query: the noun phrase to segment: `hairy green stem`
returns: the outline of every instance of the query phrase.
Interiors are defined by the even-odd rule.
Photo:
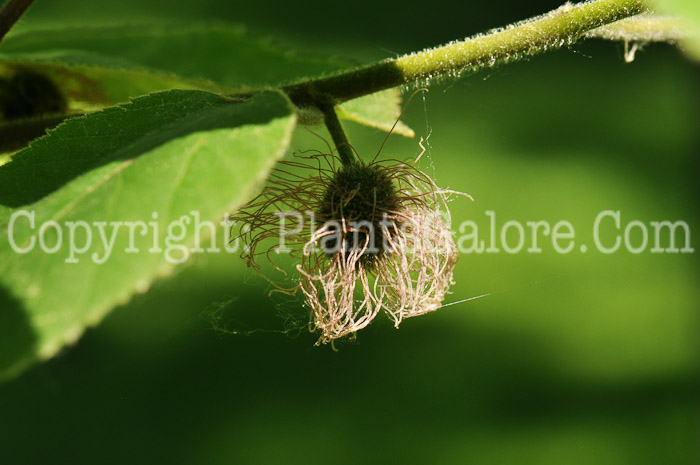
[[[290,85],[283,88],[297,106],[319,106],[320,102],[332,101],[336,104],[393,87],[443,76],[456,76],[490,67],[572,44],[591,30],[640,13],[647,9],[648,2],[644,0],[597,0],[575,5],[567,4],[549,13],[493,32],[443,46],[364,66],[332,76]]]
[[[0,42],[7,33],[29,7],[33,2],[33,0],[9,0],[2,8],[0,11]]]
[[[323,104],[319,107],[324,115],[324,122],[332,138],[337,150],[342,163],[344,166],[348,166],[356,162],[357,159],[353,150],[346,136],[336,112],[334,105],[330,104]]]

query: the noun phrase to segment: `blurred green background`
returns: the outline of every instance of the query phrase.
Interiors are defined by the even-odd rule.
[[[622,44],[590,42],[496,70],[431,86],[429,94],[413,99],[404,120],[430,143],[421,165],[442,186],[470,193],[476,201],[456,200],[451,204],[454,225],[471,219],[488,235],[488,210],[494,210],[498,221],[568,220],[577,228],[577,246],[571,254],[559,255],[544,241],[542,254],[464,254],[458,263],[450,302],[487,293],[494,294],[404,322],[398,332],[382,317],[335,353],[328,347],[314,347],[314,334],[259,332],[248,335],[220,334],[211,323],[212,312],[229,328],[280,329],[285,323],[277,314],[299,309],[300,302],[267,298],[267,288],[236,255],[199,256],[172,278],[118,310],[59,356],[0,388],[0,463],[191,463],[680,464],[700,464],[700,262],[697,254],[602,254],[593,250],[592,231],[595,216],[605,209],[620,210],[623,221],[688,221],[697,251],[700,136],[700,69],[670,45],[651,45],[625,65]],[[315,53],[328,53],[364,62],[445,42],[553,9],[558,2],[447,2],[398,6],[388,2],[242,3],[207,0],[196,3],[128,0],[104,2],[42,0],[33,6],[20,28],[38,24],[84,24],[175,19],[238,22],[289,47]],[[373,157],[384,139],[382,132],[347,124],[356,150]],[[410,158],[421,152],[417,141],[393,136],[383,150],[386,157]],[[302,130],[291,144],[294,150],[324,147]]]

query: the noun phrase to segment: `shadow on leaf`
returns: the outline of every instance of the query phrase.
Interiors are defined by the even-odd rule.
[[[35,353],[36,337],[30,325],[22,304],[9,294],[7,290],[0,285],[0,381],[13,377],[28,361],[31,355]]]

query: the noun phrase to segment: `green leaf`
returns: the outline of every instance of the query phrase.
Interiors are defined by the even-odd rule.
[[[9,58],[0,64],[0,76],[10,75],[18,69],[28,69],[48,77],[57,84],[68,101],[71,109],[75,111],[94,109],[93,106],[101,107],[127,102],[131,98],[163,90],[178,89],[191,89],[204,90],[212,92],[233,94],[248,89],[240,87],[217,84],[206,80],[188,79],[172,74],[144,69],[109,67],[92,65],[78,65]]]
[[[692,35],[683,42],[689,55],[700,60],[700,3],[696,0],[655,0],[656,5],[663,13],[680,15],[689,22],[692,30]]]
[[[54,128],[67,119],[70,115],[54,115],[26,118],[4,122],[0,122],[0,153],[4,156],[9,156],[10,153],[22,149],[32,140],[44,135],[48,129]]]
[[[240,26],[224,25],[192,25],[166,24],[154,26],[124,26],[85,28],[30,30],[7,37],[0,47],[0,59],[31,60],[35,61],[129,69],[147,69],[170,73],[190,79],[205,79],[224,84],[253,86],[258,88],[275,85],[346,68],[347,62],[293,52],[274,45],[268,40],[252,37]]]
[[[90,110],[92,105],[102,106],[126,101],[131,97],[166,89],[198,89],[231,94],[253,87],[260,88],[319,76],[354,66],[347,61],[292,52],[267,41],[249,36],[240,26],[170,26],[130,26],[89,28],[30,30],[8,37],[0,46],[0,75],[18,67],[29,67],[52,78],[64,92],[74,111]],[[339,109],[342,118],[387,131],[394,125],[400,113],[401,95],[397,89],[387,91],[346,102]],[[394,132],[412,138],[413,131],[400,122]]]
[[[128,301],[135,292],[145,292],[157,277],[168,275],[196,243],[195,224],[186,224],[184,219],[215,222],[216,228],[211,231],[205,226],[200,232],[222,236],[227,230],[218,223],[249,198],[287,148],[295,122],[292,104],[280,92],[263,92],[242,103],[201,91],[168,91],[136,99],[132,103],[68,120],[0,167],[0,347],[0,376],[8,377],[19,372],[33,360],[50,358],[63,346],[77,340],[87,326],[96,324],[113,308]],[[40,236],[50,248],[59,242],[59,231],[51,226],[40,235],[40,227],[50,220],[60,225],[62,245],[54,254],[41,251]],[[89,244],[81,254],[71,250],[70,223],[85,222],[86,227],[75,226],[74,248]],[[19,254],[12,246],[24,248],[34,243],[33,251]],[[34,228],[27,217],[12,216],[20,212],[33,216]],[[131,239],[127,224],[136,225]],[[149,230],[142,236],[138,221]],[[115,238],[109,254],[112,234]]]
[[[0,152],[17,150],[26,146],[28,142],[45,134],[45,131],[58,125],[68,116],[79,115],[119,103],[127,102],[131,98],[159,91],[174,89],[194,89],[226,94],[231,94],[245,90],[239,87],[215,84],[209,81],[182,78],[175,75],[142,69],[127,69],[80,65],[66,65],[58,63],[27,61],[5,61],[0,64],[0,78],[11,75],[18,69],[29,70],[50,78],[60,89],[68,104],[68,115],[48,115],[20,120],[3,121],[0,117]]]
[[[390,89],[385,91],[380,92],[346,102],[339,106],[338,111],[340,117],[346,120],[352,121],[389,132],[393,126],[393,133],[408,137],[415,137],[414,131],[402,122],[398,120],[401,114],[401,93],[396,89]]]

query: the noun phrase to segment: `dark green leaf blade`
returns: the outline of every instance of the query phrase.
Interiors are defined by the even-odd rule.
[[[29,30],[8,37],[0,46],[0,72],[10,72],[13,67],[29,67],[50,77],[62,88],[74,110],[80,111],[91,105],[100,106],[124,102],[130,97],[167,89],[198,89],[231,94],[250,88],[262,88],[317,77],[349,68],[356,64],[350,61],[291,51],[270,41],[250,36],[241,26],[223,25],[144,25],[82,28]],[[400,113],[401,98],[398,89],[391,90],[353,100],[340,106],[340,118],[387,131],[393,126]],[[412,138],[413,131],[401,122],[394,130],[398,134]]]
[[[349,67],[347,63],[332,59],[294,52],[274,45],[271,41],[249,36],[241,26],[231,25],[199,25],[165,24],[161,25],[150,25],[60,29],[29,30],[8,37],[0,47],[0,59],[17,59],[59,63],[129,69],[145,69],[161,71],[192,79],[208,79],[218,83],[259,87],[272,86]]]

